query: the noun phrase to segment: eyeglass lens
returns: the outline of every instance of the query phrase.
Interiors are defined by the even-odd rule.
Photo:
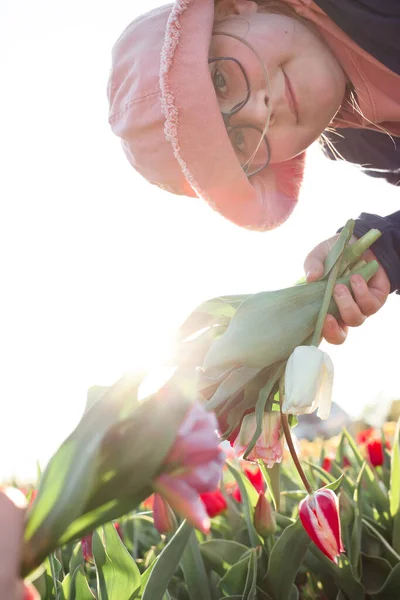
[[[250,94],[249,83],[244,69],[236,59],[227,57],[209,59],[209,66],[215,91],[221,112],[224,117],[230,117],[239,112],[248,101]],[[242,167],[248,177],[257,173],[268,165],[270,158],[269,148],[267,140],[260,129],[248,125],[233,126],[229,125],[229,118],[224,118],[227,125],[228,135]]]

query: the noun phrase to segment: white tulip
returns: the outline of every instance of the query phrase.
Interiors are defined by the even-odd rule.
[[[282,409],[283,413],[298,415],[299,414],[310,414],[318,408],[317,416],[324,420],[329,417],[332,399],[333,375],[334,370],[332,361],[327,353],[314,346],[297,346],[290,356],[286,366],[285,377],[285,395]]]

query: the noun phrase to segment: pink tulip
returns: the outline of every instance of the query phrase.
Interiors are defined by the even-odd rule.
[[[169,504],[174,511],[184,517],[196,527],[206,534],[210,528],[210,519],[207,513],[205,506],[200,497],[202,493],[213,491],[218,487],[225,458],[224,452],[220,449],[217,431],[217,421],[215,415],[206,411],[202,405],[195,403],[190,409],[179,430],[173,446],[163,465],[163,472],[153,483],[154,490],[160,494]]]
[[[339,514],[339,503],[338,498],[332,490],[328,489],[321,489],[303,499],[299,506],[299,516],[303,526],[310,538],[327,557],[334,562],[337,562],[337,556],[344,550],[341,538]]]
[[[263,413],[262,432],[250,454],[245,458],[252,460],[262,459],[270,469],[274,464],[282,462],[283,452],[283,441],[281,433],[281,419],[280,412],[272,412]],[[254,412],[244,417],[241,426],[239,434],[234,443],[235,450],[238,456],[243,456],[256,430],[256,417]]]

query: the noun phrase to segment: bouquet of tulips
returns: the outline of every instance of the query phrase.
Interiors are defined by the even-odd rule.
[[[276,512],[280,509],[282,476],[280,472],[285,437],[297,472],[306,490],[299,508],[300,521],[279,521],[288,525],[276,545],[280,549],[274,553],[270,544],[265,586],[257,584],[257,566],[262,535],[262,515],[270,513],[264,493],[256,498],[235,465],[228,466],[232,476],[236,479],[246,506],[249,541],[254,550],[240,567],[254,574],[246,599],[262,597],[283,600],[295,592],[294,578],[312,540],[334,565],[342,550],[338,504],[334,491],[341,485],[343,473],[329,481],[325,487],[315,491],[315,478],[308,477],[300,462],[289,432],[299,414],[317,410],[322,419],[329,415],[333,368],[329,357],[318,348],[326,312],[337,313],[331,294],[336,281],[349,285],[351,274],[360,273],[367,282],[378,269],[376,261],[365,263],[362,254],[381,234],[374,229],[350,246],[354,223],[349,220],[326,260],[324,276],[318,283],[303,283],[281,291],[217,298],[204,303],[187,319],[179,330],[174,374],[164,386],[144,400],[138,401],[138,390],[144,376],[124,378],[89,405],[78,426],[53,457],[40,480],[37,496],[27,515],[21,572],[24,576],[34,571],[56,548],[63,547],[100,527],[104,553],[106,549],[106,530],[102,526],[131,512],[154,492],[154,520],[170,530],[180,517],[186,519],[157,559],[142,583],[119,598],[162,599],[186,544],[199,569],[198,537],[193,534],[193,526],[206,536],[210,530],[210,518],[207,512],[206,496],[217,488],[225,458],[216,431],[233,445],[237,457],[258,462]],[[295,572],[284,594],[274,580],[277,561],[283,550],[296,546]],[[373,488],[380,509],[389,509],[376,484]],[[165,587],[158,585],[161,568],[166,570]],[[189,569],[183,558],[182,571]],[[190,594],[190,600],[196,600],[201,597]],[[259,532],[254,525],[254,517],[259,524]]]

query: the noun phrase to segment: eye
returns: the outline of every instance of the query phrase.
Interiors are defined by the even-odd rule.
[[[227,87],[227,83],[225,78],[223,74],[217,69],[216,69],[213,75],[213,81],[214,87],[217,93],[221,95],[225,95],[228,91]]]

